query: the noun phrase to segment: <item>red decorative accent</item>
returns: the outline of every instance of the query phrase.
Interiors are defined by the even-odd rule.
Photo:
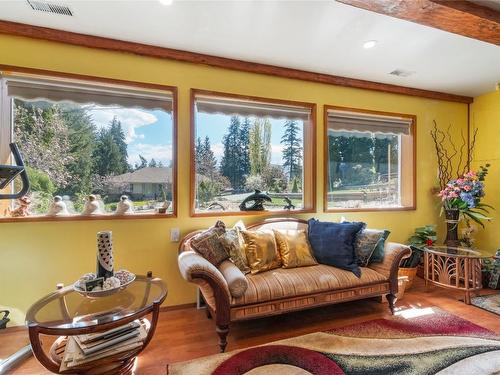
[[[407,319],[400,317],[391,320],[379,319],[369,321],[340,328],[327,331],[327,333],[350,336],[361,337],[371,337],[376,338],[402,336],[406,337],[444,335],[496,337],[495,333],[471,322],[451,314],[444,312],[437,311],[431,314]]]
[[[430,246],[433,245],[434,241],[432,239],[428,239],[424,242],[426,242],[426,245]]]
[[[315,375],[346,375],[343,371],[334,361],[322,354],[314,351],[302,348],[282,345],[268,345],[248,349],[234,355],[218,366],[211,375],[238,375],[243,374],[255,368],[272,364],[283,364],[295,366],[305,370]]]

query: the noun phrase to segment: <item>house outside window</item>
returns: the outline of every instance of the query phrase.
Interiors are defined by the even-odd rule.
[[[326,106],[325,111],[326,136],[325,143],[327,157],[325,175],[325,211],[360,210],[386,210],[411,209],[415,208],[414,187],[414,130],[416,122],[415,116],[410,115],[394,114]]]
[[[24,158],[31,185],[31,216],[44,216],[49,212],[54,196],[61,196],[71,216],[81,215],[87,198],[91,193],[97,197],[102,214],[113,214],[121,195],[127,195],[132,200],[135,214],[154,214],[158,207],[168,206],[168,212],[173,212],[174,172],[173,158],[174,146],[174,95],[170,89],[161,87],[147,88],[131,85],[73,79],[67,79],[23,74],[1,73],[2,128],[10,127],[11,141],[16,142]],[[148,186],[160,185],[161,189],[138,192],[134,190],[138,183]],[[0,156],[4,159],[8,158],[8,140],[2,140]],[[12,202],[0,216],[9,216],[9,211],[16,209],[16,202]],[[1,165],[9,160],[0,160]],[[15,190],[17,180],[11,188]]]
[[[273,212],[287,210],[301,212],[314,209],[314,156],[313,152],[314,130],[314,104],[309,104],[269,100],[193,90],[192,157],[194,164],[192,172],[192,215],[236,214],[242,212],[241,204],[246,197],[258,190],[268,195],[272,201],[265,203],[265,210]]]

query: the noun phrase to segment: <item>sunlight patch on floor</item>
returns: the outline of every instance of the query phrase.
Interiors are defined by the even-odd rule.
[[[400,311],[396,312],[395,315],[400,316],[406,319],[411,319],[417,317],[434,314],[435,312],[432,307],[421,308],[411,307],[410,308]]]

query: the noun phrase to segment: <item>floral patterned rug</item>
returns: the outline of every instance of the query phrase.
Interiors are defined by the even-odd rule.
[[[494,294],[496,295],[492,295],[480,296],[471,298],[471,304],[478,307],[493,313],[500,315],[500,294]]]
[[[442,375],[461,374],[476,375],[500,373],[500,336],[495,333],[461,318],[436,308],[424,308],[404,311],[399,315],[388,319],[379,319],[322,332],[318,332],[274,342],[269,344],[169,365],[167,369],[167,375],[235,375],[239,374],[256,375],[302,375],[306,374],[323,375],[351,374],[355,375],[376,374],[403,374],[407,375],[436,374]]]

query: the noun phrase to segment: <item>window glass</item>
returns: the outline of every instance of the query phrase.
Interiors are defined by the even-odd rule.
[[[31,186],[31,201],[30,210],[32,215],[45,215],[51,212],[54,196],[60,196],[70,215],[78,215],[85,211],[85,205],[89,200],[89,195],[93,195],[99,206],[93,213],[107,214],[114,213],[122,195],[127,195],[133,212],[137,214],[157,212],[159,208],[166,208],[167,213],[172,210],[173,190],[173,136],[172,93],[154,93],[119,87],[97,86],[84,83],[17,79],[12,78],[3,80],[9,94],[7,99],[11,104],[11,119],[13,127],[13,140],[17,143],[26,164]],[[62,90],[69,84],[72,90]],[[11,210],[17,208],[14,201]]]
[[[396,208],[406,206],[412,199],[412,174],[404,173],[403,168],[413,169],[411,133],[411,119],[395,119],[383,117],[369,116],[363,114],[350,113],[348,118],[342,111],[329,111],[327,124],[328,128],[327,151],[328,158],[327,165],[327,209]]]
[[[236,212],[244,209],[240,206],[246,197],[258,190],[268,195],[271,201],[266,201],[263,207],[267,210],[282,210],[286,207],[292,210],[300,210],[306,208],[311,204],[304,181],[304,165],[308,166],[311,158],[308,143],[309,138],[311,109],[307,108],[239,100],[199,96],[196,99],[194,156],[195,162],[195,212],[199,213],[217,211]],[[248,202],[247,207],[251,207],[254,202]]]

